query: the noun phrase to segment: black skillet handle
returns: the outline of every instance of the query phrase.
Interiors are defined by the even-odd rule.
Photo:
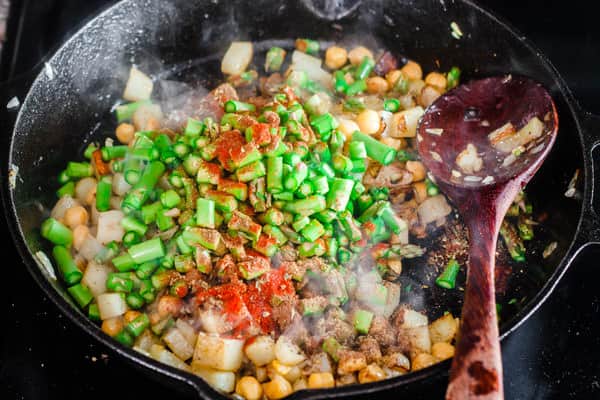
[[[578,253],[580,249],[591,244],[600,244],[600,116],[585,112],[581,112],[581,116],[582,126],[584,134],[584,162],[586,171],[585,178],[585,186],[591,188],[584,196],[583,201],[583,218],[577,236],[575,250]]]

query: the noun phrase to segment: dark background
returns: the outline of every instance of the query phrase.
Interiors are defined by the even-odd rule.
[[[179,396],[172,388],[154,382],[87,336],[61,315],[50,301],[46,299],[26,271],[7,237],[3,242],[3,261],[0,265],[0,399],[123,399],[168,397],[176,400]],[[506,399],[600,399],[600,271],[597,260],[600,256],[600,246],[584,252],[579,261],[573,264],[549,300],[515,333],[503,342]],[[550,59],[563,76],[581,104],[587,110],[600,114],[600,27],[590,1],[491,1],[479,2],[504,18],[534,42]],[[7,41],[4,45],[0,81],[26,72],[68,37],[81,22],[112,2],[105,0],[12,0],[11,16],[8,22]],[[445,381],[441,379],[409,392],[399,390],[379,398],[437,399],[443,396]],[[1,234],[8,236],[4,225],[0,220]]]

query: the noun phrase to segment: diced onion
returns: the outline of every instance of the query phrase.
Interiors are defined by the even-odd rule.
[[[176,322],[176,326],[177,328],[185,338],[191,346],[194,346],[196,342],[197,336],[195,329],[187,322],[186,321],[182,319],[178,319]]]
[[[150,99],[153,88],[153,83],[151,78],[139,70],[135,66],[131,66],[129,77],[123,95],[123,99],[130,101],[141,101]]]
[[[97,296],[97,302],[100,314],[101,319],[104,320],[122,315],[127,311],[127,306],[125,301],[123,297],[118,293],[105,293]]]
[[[96,179],[91,177],[87,177],[78,181],[75,187],[75,194],[76,198],[80,203],[85,204],[90,200],[91,192],[95,190],[97,183]]]
[[[281,335],[278,339],[275,345],[275,356],[281,363],[292,366],[298,364],[304,360],[305,356],[302,352],[298,346],[291,342],[291,341],[287,336]]]
[[[88,261],[92,260],[105,248],[95,237],[90,234],[88,234],[83,242],[79,248],[79,254],[83,257]]]
[[[78,201],[69,195],[65,195],[59,199],[54,207],[51,212],[51,217],[58,220],[62,220],[66,211],[71,208],[80,204]]]
[[[156,129],[151,123],[152,119],[160,123],[163,118],[163,113],[160,105],[156,104],[144,104],[139,106],[133,114],[132,119],[133,124],[137,130],[152,130]]]
[[[252,59],[253,53],[253,46],[251,42],[232,42],[229,48],[222,59],[221,70],[224,74],[233,75],[238,75],[244,72]]]
[[[296,50],[292,56],[292,64],[289,68],[293,71],[305,71],[309,79],[317,82],[324,87],[329,89],[332,85],[332,75],[326,71],[321,66],[321,60]]]
[[[273,339],[269,336],[259,336],[254,338],[250,343],[246,345],[244,351],[247,357],[257,366],[262,366],[267,364],[271,362],[275,357],[275,343]]]
[[[167,344],[170,349],[176,356],[182,360],[186,360],[192,357],[195,348],[191,345],[177,328],[172,328],[162,337],[163,341]]]
[[[107,289],[106,286],[106,282],[108,274],[112,271],[111,268],[105,265],[90,261],[87,266],[82,279],[82,283],[89,288],[89,289],[95,298],[102,294],[106,293]]]
[[[121,225],[121,221],[124,217],[123,212],[118,210],[111,210],[109,211],[99,213],[98,220],[98,224],[96,238],[100,243],[105,244],[112,241],[121,242],[125,231]]]
[[[120,173],[115,173],[113,176],[112,183],[112,187],[113,193],[117,195],[118,196],[123,196],[128,192],[131,187],[131,185],[124,180],[124,175]]]
[[[442,195],[437,195],[428,198],[420,204],[417,210],[421,224],[426,225],[430,223],[438,220],[447,216],[452,210],[452,209],[447,202],[445,197]]]
[[[400,138],[415,137],[418,123],[421,117],[424,113],[424,109],[419,106],[396,113],[391,120],[389,132],[389,137]]]

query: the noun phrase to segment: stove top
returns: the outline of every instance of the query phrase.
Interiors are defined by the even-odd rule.
[[[5,288],[0,293],[0,315],[5,315],[0,327],[0,399],[119,399],[168,397],[172,399],[185,398],[175,390],[152,380],[99,344],[61,315],[53,304],[45,298],[23,266],[14,247],[4,246],[4,259],[12,261],[3,264]],[[587,249],[572,266],[548,301],[516,332],[503,342],[506,399],[526,400],[571,399],[600,399],[600,292],[596,283],[600,281],[600,269],[596,266],[600,255],[600,247]],[[582,1],[572,1],[566,6],[564,2],[555,0],[503,1],[486,0],[479,2],[502,16],[528,37],[547,55],[564,77],[580,104],[587,110],[600,114],[600,78],[596,66],[600,64],[600,27],[592,10]],[[7,39],[3,49],[0,82],[27,71],[46,57],[87,19],[112,2],[107,0],[11,0]],[[376,396],[380,398],[442,399],[446,383],[441,380],[425,382],[422,386]],[[10,243],[4,224],[0,224],[5,243]]]

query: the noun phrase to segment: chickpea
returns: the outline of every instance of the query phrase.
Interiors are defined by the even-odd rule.
[[[123,316],[124,323],[127,324],[131,322],[141,315],[142,314],[138,311],[132,310],[128,310]]]
[[[242,377],[237,383],[235,390],[237,394],[238,394],[247,400],[260,400],[262,397],[263,391],[261,386],[257,379],[251,376]]]
[[[173,296],[167,295],[163,295],[158,302],[158,313],[162,316],[160,317],[165,317],[171,315],[177,315],[183,306],[183,303],[181,299]]]
[[[420,65],[417,63],[413,61],[408,61],[401,69],[401,70],[409,80],[418,80],[422,79],[423,73]]]
[[[81,206],[75,206],[70,208],[65,212],[64,219],[66,225],[72,229],[73,229],[81,225],[85,225],[88,223],[89,217],[87,210]]]
[[[124,144],[128,144],[133,140],[135,133],[135,128],[132,124],[126,123],[122,123],[117,127],[116,132],[116,136],[119,141]]]
[[[346,64],[348,57],[348,53],[344,48],[336,46],[332,46],[327,49],[325,56],[325,63],[327,67],[334,70],[342,67]]]
[[[161,125],[160,126],[160,122],[157,118],[153,117],[150,117],[147,121],[145,127],[144,125],[144,130],[147,131],[156,131],[160,129]]]
[[[359,127],[361,132],[367,134],[373,134],[379,131],[381,121],[379,115],[376,111],[367,109],[363,111],[357,116],[356,121]]]
[[[330,388],[335,386],[335,382],[332,373],[328,372],[322,372],[318,373],[313,373],[309,375],[308,382],[308,388],[314,389],[325,388]]]
[[[79,225],[73,229],[73,245],[76,250],[79,250],[89,234],[89,228],[85,225]]]
[[[347,142],[351,141],[352,135],[354,132],[360,130],[360,129],[357,123],[351,120],[347,119],[340,119],[338,128],[341,133],[345,136]]]
[[[363,46],[358,46],[353,49],[348,53],[348,57],[352,65],[359,65],[362,61],[365,56],[370,58],[373,59],[373,54],[370,50]]]
[[[396,69],[396,70],[389,71],[386,75],[386,80],[389,86],[389,88],[393,88],[403,74],[401,70]]]
[[[439,91],[442,92],[446,89],[447,84],[447,80],[445,76],[437,72],[431,72],[426,76],[425,81],[426,84],[433,87]]]
[[[123,321],[121,317],[120,316],[118,317],[110,318],[103,321],[101,328],[103,332],[112,337],[113,337],[119,333],[123,328]]]
[[[367,92],[373,94],[382,94],[388,91],[389,87],[388,82],[384,78],[377,76],[371,77],[366,80]]]

